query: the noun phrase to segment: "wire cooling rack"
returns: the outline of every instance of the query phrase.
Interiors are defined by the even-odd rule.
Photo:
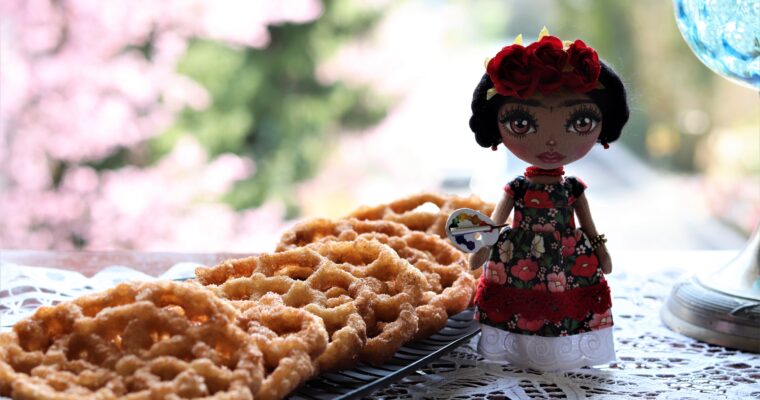
[[[364,363],[360,363],[353,369],[322,374],[304,384],[290,396],[288,400],[317,400],[338,399],[342,400],[355,399],[368,394],[375,390],[397,381],[446,354],[460,345],[479,332],[479,328],[477,322],[473,320],[473,310],[469,309],[449,318],[447,324],[442,330],[426,339],[406,344],[397,351],[392,359],[380,366],[374,366]]]

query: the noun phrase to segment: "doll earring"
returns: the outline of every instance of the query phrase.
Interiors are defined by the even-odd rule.
[[[608,143],[604,142],[605,143],[600,143],[602,144],[604,149],[609,149],[610,147],[610,145]]]
[[[492,152],[493,151],[497,151],[498,149],[498,145],[499,145],[497,142],[495,145],[494,143],[491,147]]]

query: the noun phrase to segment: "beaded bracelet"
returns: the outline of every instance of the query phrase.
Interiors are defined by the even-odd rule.
[[[604,234],[600,234],[590,239],[590,244],[591,242],[592,249],[596,250],[598,247],[606,243],[607,241]]]

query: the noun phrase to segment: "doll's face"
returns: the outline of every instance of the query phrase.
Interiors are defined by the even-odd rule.
[[[526,99],[508,98],[498,111],[498,122],[502,140],[508,149],[520,159],[533,165],[546,169],[555,168],[574,162],[588,153],[596,142],[602,130],[602,116],[598,107],[587,95],[562,91],[546,96],[539,94]]]

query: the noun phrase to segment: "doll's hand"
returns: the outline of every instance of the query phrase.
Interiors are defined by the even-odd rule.
[[[598,247],[595,252],[600,265],[604,274],[609,274],[612,270],[612,263],[611,258],[605,246],[603,245]]]

